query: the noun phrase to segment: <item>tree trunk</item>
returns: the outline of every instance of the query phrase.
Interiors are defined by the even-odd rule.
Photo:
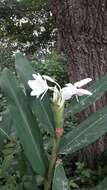
[[[107,0],[50,0],[50,4],[51,10],[56,22],[57,27],[61,42],[60,41],[61,46],[61,50],[66,54],[69,69],[69,73],[70,81],[77,81],[84,78],[89,77],[93,79],[93,82],[97,80],[103,75],[107,72]],[[85,111],[85,116],[87,116],[90,112],[91,111],[95,112],[96,110],[107,102],[107,100],[106,96],[103,96],[95,105],[91,106],[90,107],[86,113]],[[102,143],[98,143],[99,151],[102,151]],[[101,144],[101,147],[99,147],[99,144]],[[82,118],[83,114],[81,114]]]

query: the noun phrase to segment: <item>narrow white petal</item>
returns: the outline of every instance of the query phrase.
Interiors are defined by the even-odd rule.
[[[74,85],[70,83],[66,83],[68,84],[65,84],[65,86],[72,88],[74,88]]]
[[[87,95],[91,95],[93,94],[89,91],[84,89],[77,89],[76,91],[76,95],[80,96]]]
[[[38,89],[44,89],[42,90],[48,89],[48,86],[46,81],[45,80],[41,81],[39,80],[35,80],[35,88]]]
[[[38,96],[38,97],[45,92],[41,89],[36,89],[38,90],[34,89],[35,90],[31,91],[30,95],[31,93],[31,96]]]
[[[70,99],[72,96],[76,94],[76,91],[73,89],[72,91],[71,88],[67,87],[65,87],[61,89],[63,99],[66,100]]]
[[[38,80],[43,81],[44,81],[41,75],[38,73],[37,76],[38,76]]]
[[[56,84],[59,88],[61,88],[59,84],[54,80],[50,77],[46,75],[42,75],[42,76],[44,79]]]
[[[77,95],[76,94],[76,99],[78,103],[79,101],[79,99]]]
[[[55,83],[55,81],[50,77],[46,75],[42,75],[43,78],[51,82]]]
[[[75,93],[77,88],[75,86],[70,83],[69,83],[65,85],[69,90],[70,88],[70,90],[74,95]]]
[[[34,90],[36,85],[36,84],[35,80],[30,80],[29,79],[28,84],[30,87],[30,88]]]
[[[33,77],[37,80],[41,82],[43,82],[44,81],[42,77],[39,73],[35,74],[32,74]]]
[[[38,74],[37,76],[37,74],[32,74],[33,78],[36,79],[37,79]]]
[[[75,83],[74,82],[74,86],[79,88],[85,85],[91,81],[93,80],[91,78],[87,78],[82,80],[81,80]]]
[[[38,95],[37,91],[33,90],[34,91],[31,91],[30,95],[33,96],[37,96]]]
[[[42,100],[47,91],[48,90],[45,90],[40,99]]]

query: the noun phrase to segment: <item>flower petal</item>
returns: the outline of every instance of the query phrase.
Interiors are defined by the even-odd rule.
[[[66,83],[68,84],[65,84],[65,86],[69,87],[74,89],[74,85],[70,83]]]
[[[55,83],[55,81],[50,77],[46,75],[42,75],[43,78],[53,83]]]
[[[40,95],[44,93],[44,91],[40,89],[36,89],[38,90],[34,89],[33,92],[32,90],[30,94],[31,96],[35,96],[39,97]],[[47,91],[46,89],[45,91]]]
[[[44,79],[56,84],[59,88],[61,88],[59,84],[54,80],[50,77],[46,75],[42,75],[42,76]]]
[[[32,74],[33,78],[36,79],[37,79],[38,74],[37,76],[37,74]]]
[[[93,94],[89,91],[84,89],[77,89],[76,91],[76,95],[80,96],[87,95],[91,95]]]
[[[28,84],[30,87],[30,88],[34,90],[36,85],[36,84],[35,80],[30,80],[29,79]]]
[[[72,90],[70,87],[65,87],[61,89],[62,97],[64,100],[64,101],[69,99],[74,95],[75,95],[77,91],[73,88]]]
[[[42,77],[39,73],[35,74],[32,74],[33,77],[37,80],[41,82],[44,81]]]
[[[74,86],[79,88],[85,85],[91,81],[93,80],[91,78],[87,78],[82,80],[81,80],[75,83],[74,82]]]
[[[36,96],[40,94],[35,90],[34,90],[32,91],[31,91],[30,95],[32,96]]]

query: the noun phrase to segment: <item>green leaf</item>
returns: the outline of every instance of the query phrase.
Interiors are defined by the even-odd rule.
[[[105,75],[101,78],[101,79],[97,81],[92,85],[91,86],[89,89],[89,91],[90,91],[94,94],[91,96],[84,96],[80,98],[79,97],[79,102],[76,101],[72,101],[70,107],[69,105],[68,110],[67,112],[73,115],[74,114],[78,112],[80,112],[85,109],[90,105],[96,102],[107,90],[107,74]]]
[[[32,109],[32,112],[35,114],[39,121],[43,129],[45,130],[53,136],[54,132],[53,116],[52,111],[50,105],[49,97],[45,95],[45,98],[44,96],[43,100],[38,99],[34,98],[31,98],[30,105]]]
[[[43,146],[41,133],[40,133],[37,122],[32,113],[29,107],[28,102],[26,97],[22,91],[18,86],[16,79],[11,72],[7,69],[5,69],[2,74],[1,78],[0,79],[0,86],[2,90],[5,94],[8,100],[9,104],[10,111],[13,121],[14,126],[16,130],[16,132],[23,146],[25,153],[33,168],[37,173],[43,176],[44,176],[47,168],[47,160],[44,151]]]
[[[62,138],[59,149],[59,152],[65,154],[69,154],[79,150],[80,149],[94,142],[95,141],[107,132],[107,106],[104,107],[95,113],[83,122],[80,124],[70,132],[68,133],[63,137]]]
[[[28,80],[34,79],[32,77],[33,72],[34,74],[35,72],[32,67],[28,60],[27,61],[26,57],[19,53],[17,54],[16,55],[16,59],[15,61],[16,69],[27,91],[28,96],[30,100],[30,105],[34,114],[35,114],[39,121],[42,127],[46,130],[52,135],[54,134],[54,128],[53,115],[49,98],[48,96],[48,99],[46,95],[43,99],[43,100],[36,99],[36,97],[30,97],[30,91],[31,91],[28,85]]]
[[[3,141],[4,138],[9,138],[7,139],[11,138],[9,136],[12,132],[12,124],[13,126],[12,119],[10,113],[8,109],[6,109],[2,114],[0,122],[0,145],[1,143],[1,139]]]
[[[56,163],[54,174],[52,188],[52,190],[70,190],[70,187],[68,183],[68,180],[65,173],[64,169],[62,165],[62,162],[61,164],[59,160],[59,163]]]
[[[31,64],[25,56],[22,55],[24,54],[18,53],[17,52],[15,59],[15,64],[16,70],[19,75],[20,76],[22,81],[24,84],[24,85],[28,92],[30,92],[30,89],[27,83],[28,81],[28,80],[32,79],[32,74],[35,73],[35,72],[32,67]]]

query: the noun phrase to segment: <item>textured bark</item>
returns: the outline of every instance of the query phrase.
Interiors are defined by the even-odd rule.
[[[51,10],[55,19],[60,39],[61,50],[64,52],[67,58],[69,69],[69,76],[71,81],[77,81],[84,78],[89,77],[96,81],[103,75],[107,72],[107,0],[50,0],[50,4]],[[96,110],[107,102],[107,97],[104,96],[92,106],[84,113],[86,117],[90,112],[95,112]],[[104,147],[104,143],[100,141],[101,142],[96,144],[94,149],[98,146],[100,152]],[[83,115],[81,113],[81,118]]]
[[[70,78],[72,81],[76,81],[85,77],[89,76],[96,80],[107,71],[107,2],[104,0],[54,0],[50,0],[51,4],[51,9],[56,21],[57,26],[61,42],[62,51],[64,52],[67,57],[69,68],[69,74]]]

